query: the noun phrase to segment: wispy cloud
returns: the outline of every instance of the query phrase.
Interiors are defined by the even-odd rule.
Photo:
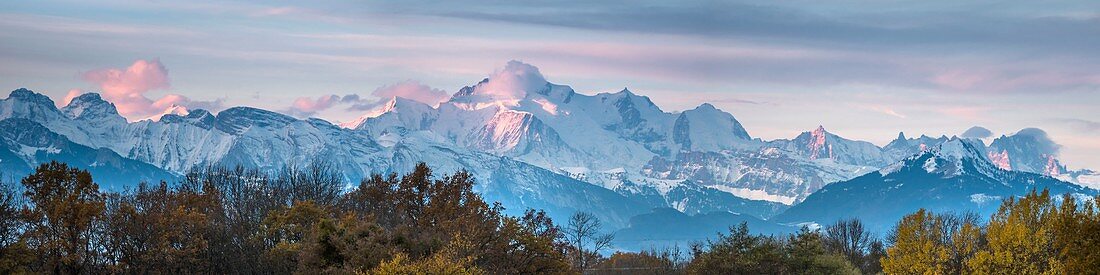
[[[1075,129],[1084,132],[1100,132],[1100,121],[1095,121],[1083,119],[1069,118],[1061,118],[1057,119],[1052,119],[1053,122],[1061,123],[1069,125]]]
[[[381,99],[386,100],[392,97],[400,97],[417,101],[433,106],[449,98],[449,94],[444,90],[433,88],[415,81],[410,80],[380,87],[370,94]],[[356,108],[356,110],[362,110],[362,108]]]
[[[886,106],[876,105],[866,106],[867,109],[884,114],[895,117],[905,119],[903,118],[907,118],[907,116],[900,113],[899,113],[892,108]]]

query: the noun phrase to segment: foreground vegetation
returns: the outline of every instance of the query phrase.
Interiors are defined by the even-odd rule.
[[[674,247],[637,252],[619,252],[603,257],[613,238],[592,214],[577,213],[559,226],[540,210],[527,210],[521,218],[502,215],[502,206],[488,203],[471,190],[475,180],[465,171],[436,178],[426,164],[405,175],[376,175],[361,181],[356,188],[345,188],[339,173],[323,165],[288,168],[273,176],[247,169],[206,168],[189,173],[177,184],[142,184],[123,193],[101,192],[88,173],[58,162],[41,165],[18,185],[5,183],[0,194],[0,273],[192,273],[459,274],[877,274],[1079,274],[1100,271],[1100,197],[1081,202],[1071,195],[1053,199],[1045,191],[1006,201],[985,224],[978,215],[918,212],[905,216],[890,234],[881,240],[866,230],[859,220],[842,220],[818,230],[805,229],[786,236],[753,235],[744,223],[710,241],[691,245],[686,252]]]

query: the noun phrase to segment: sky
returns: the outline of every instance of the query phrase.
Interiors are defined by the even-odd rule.
[[[1100,1],[827,1],[606,1],[324,1],[45,1],[0,1],[0,88],[13,90],[22,86],[50,96],[60,104],[84,92],[100,92],[132,121],[152,116],[173,105],[218,110],[233,106],[254,106],[302,117],[318,117],[339,123],[362,115],[383,98],[399,95],[421,101],[437,101],[494,73],[513,60],[536,66],[549,82],[568,85],[584,95],[626,89],[649,97],[665,111],[682,111],[708,102],[734,115],[754,137],[765,139],[790,138],[821,125],[837,135],[884,145],[903,131],[908,136],[939,135],[998,136],[1033,127],[1045,130],[1061,147],[1061,160],[1070,167],[1100,169],[1100,19]],[[990,131],[966,131],[977,125]]]

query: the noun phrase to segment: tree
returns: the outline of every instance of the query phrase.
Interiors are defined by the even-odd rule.
[[[673,247],[668,247],[661,249],[655,249],[644,250],[640,252],[626,252],[618,251],[614,253],[606,260],[596,265],[591,270],[593,274],[683,274],[685,264],[680,249]]]
[[[693,245],[692,250],[693,260],[688,264],[687,274],[780,274],[785,272],[787,263],[784,257],[784,242],[771,237],[750,235],[746,222],[734,227],[730,227],[729,235],[719,234],[716,241],[707,241],[707,250],[701,245]]]
[[[10,274],[26,272],[26,266],[33,261],[32,252],[24,241],[21,236],[24,229],[24,224],[21,209],[23,202],[21,201],[22,197],[15,189],[14,184],[0,181],[0,274]]]
[[[830,253],[826,250],[822,236],[819,232],[809,230],[804,227],[798,233],[788,237],[785,256],[787,257],[786,270],[791,273],[798,274],[860,274],[860,270],[846,260],[843,255],[839,254]]]
[[[967,264],[984,246],[983,234],[976,215],[972,214],[934,214],[921,208],[915,213],[907,215],[896,225],[888,238],[893,246],[887,249],[886,258],[881,260],[883,271],[889,274],[908,274],[925,273],[948,274],[967,274],[971,272]]]
[[[602,223],[595,215],[585,212],[577,212],[571,216],[564,230],[565,236],[571,247],[571,255],[574,267],[580,270],[585,270],[600,258],[599,252],[609,247],[615,235],[608,233],[602,233]]]
[[[209,263],[206,258],[210,243],[209,221],[207,212],[209,200],[204,199],[202,195],[185,188],[170,188],[164,181],[152,188],[143,182],[133,193],[112,196],[108,203],[107,240],[106,251],[112,253],[112,258],[117,259],[115,268],[119,271],[123,270],[141,273],[163,273],[209,271]]]
[[[878,240],[866,229],[861,221],[857,219],[848,219],[846,220],[840,220],[824,228],[822,239],[828,251],[844,256],[848,262],[857,267],[864,273],[871,274],[875,273],[880,270],[879,258],[875,257],[876,255],[872,253],[872,245]]]
[[[499,204],[488,204],[473,190],[474,178],[464,170],[435,179],[429,167],[422,163],[404,177],[375,175],[363,181],[358,189],[346,193],[334,170],[323,166],[290,167],[273,177],[254,169],[210,167],[194,169],[175,187],[163,182],[157,185],[139,184],[136,189],[120,193],[101,193],[87,172],[71,168],[59,163],[44,165],[23,181],[25,191],[21,197],[4,185],[0,197],[0,273],[38,272],[43,273],[216,273],[286,274],[290,273],[517,274],[570,273],[574,271],[565,255],[568,246],[562,230],[543,211],[529,210],[521,217],[505,216]]]
[[[65,164],[57,162],[51,162],[39,166],[33,173],[22,180],[26,196],[34,207],[25,209],[28,229],[26,235],[28,245],[39,255],[41,269],[46,272],[73,274],[92,271],[97,266],[101,249],[92,243],[102,240],[97,238],[94,223],[100,222],[103,218],[105,208],[104,195],[99,192],[98,186],[87,171],[71,168]]]
[[[1034,190],[1018,200],[1011,197],[1002,203],[997,213],[992,216],[987,228],[988,249],[977,252],[975,256],[967,262],[968,267],[976,272],[989,274],[993,272],[1015,274],[1063,273],[1062,265],[1058,260],[1058,249],[1055,245],[1055,214],[1057,210],[1047,190],[1037,194]],[[1074,201],[1068,201],[1072,208],[1076,208]]]
[[[1054,218],[1054,247],[1059,250],[1057,256],[1065,273],[1070,274],[1082,274],[1100,270],[1100,208],[1096,208],[1100,203],[1100,195],[1078,204],[1074,196],[1066,193],[1062,199],[1063,203],[1052,214]]]
[[[266,241],[272,243],[264,256],[267,267],[278,273],[289,273],[297,268],[299,256],[302,252],[303,243],[318,222],[326,218],[330,212],[311,201],[301,201],[291,206],[270,212],[263,222],[264,233]]]

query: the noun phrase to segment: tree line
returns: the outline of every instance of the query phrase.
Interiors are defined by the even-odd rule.
[[[150,273],[279,274],[302,273],[344,274],[470,274],[573,273],[576,256],[594,253],[567,243],[564,228],[558,228],[544,212],[529,209],[521,218],[502,215],[503,207],[483,201],[472,189],[474,182],[470,174],[462,171],[436,179],[424,163],[407,175],[375,175],[361,181],[356,188],[346,189],[338,173],[323,164],[288,168],[272,176],[250,169],[209,167],[190,172],[177,184],[142,184],[123,193],[101,192],[89,173],[57,162],[41,165],[18,186],[6,183],[0,195],[0,273],[42,273],[65,274],[96,273]],[[575,239],[590,240],[596,235],[574,233]],[[591,229],[591,220],[579,224]]]
[[[6,183],[0,189],[0,273],[46,273],[61,274],[102,273],[419,274],[949,274],[1077,274],[1100,270],[1100,197],[1079,202],[1075,196],[1051,197],[1046,191],[1005,200],[998,211],[985,223],[975,214],[932,213],[924,210],[903,217],[885,238],[877,238],[857,219],[841,220],[815,230],[804,228],[790,235],[753,235],[743,223],[707,242],[693,244],[684,251],[674,246],[635,252],[619,251],[605,257],[614,238],[591,213],[577,213],[558,225],[545,212],[529,209],[520,217],[505,216],[501,205],[484,201],[472,188],[476,181],[464,170],[437,178],[423,162],[408,174],[372,175],[348,189],[340,173],[325,163],[288,167],[273,175],[245,168],[206,167],[189,172],[177,183],[140,184],[125,192],[102,192],[87,172],[54,162],[42,165],[18,184]]]

